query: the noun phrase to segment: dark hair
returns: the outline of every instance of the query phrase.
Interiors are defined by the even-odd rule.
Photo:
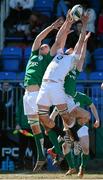
[[[79,20],[75,23],[76,25],[80,23],[82,24],[82,22],[83,21]]]
[[[91,4],[90,4],[89,0],[81,0],[81,3],[80,4],[85,8],[83,9],[91,8]]]

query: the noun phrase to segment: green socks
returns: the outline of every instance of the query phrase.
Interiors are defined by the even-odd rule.
[[[69,153],[65,155],[65,158],[70,169],[75,168],[73,155],[72,154],[70,151]]]
[[[37,159],[40,160],[45,160],[45,156],[43,144],[44,144],[44,139],[42,133],[38,134],[35,134],[34,136],[36,144],[37,150]]]
[[[74,155],[74,158],[75,168],[78,169],[80,165],[80,161],[81,157],[80,159],[80,154],[78,155]]]
[[[48,133],[48,136],[53,145],[54,145],[55,149],[55,153],[60,154],[58,155],[62,155],[62,152],[58,142],[56,133],[51,129]]]
[[[89,155],[84,155],[86,154],[81,153],[81,166],[85,169],[87,165],[89,157]]]

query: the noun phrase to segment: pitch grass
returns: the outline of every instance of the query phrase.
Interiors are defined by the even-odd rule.
[[[35,174],[31,172],[24,172],[8,173],[2,173],[1,171],[0,175],[0,179],[5,180],[39,180],[37,179],[42,180],[62,180],[66,179],[64,180],[68,179],[70,180],[75,179],[79,180],[79,179],[76,174],[74,175],[69,176],[65,176],[65,172],[60,173],[62,172],[60,172],[56,173],[58,172],[47,173],[49,172],[45,173],[47,172],[43,173]],[[99,172],[95,173],[96,172],[92,172],[88,174],[86,173],[83,178],[84,179],[89,180],[93,179],[91,180],[99,180],[99,179],[103,180],[103,172]]]

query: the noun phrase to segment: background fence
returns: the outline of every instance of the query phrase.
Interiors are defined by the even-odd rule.
[[[9,85],[8,89],[4,90],[3,89],[1,84],[0,92],[0,99],[1,103],[3,103],[5,107],[5,114],[2,113],[1,116],[1,128],[6,130],[7,129],[14,129],[15,127],[15,123],[16,107],[18,107],[18,103],[19,99],[23,96],[24,90],[24,89],[21,85],[22,82],[10,82],[9,80]],[[91,82],[89,81],[85,82],[79,81],[77,85],[77,91],[79,91],[87,94],[92,100],[96,107],[98,111],[101,123],[101,127],[103,127],[103,89],[102,91],[100,87],[101,83],[102,82],[96,83],[98,82]],[[94,119],[92,115],[91,121],[93,124]],[[59,118],[58,120],[58,125],[59,123]],[[88,108],[86,107],[85,107],[86,109]],[[3,82],[0,83],[2,84]],[[8,87],[3,87],[6,88]]]

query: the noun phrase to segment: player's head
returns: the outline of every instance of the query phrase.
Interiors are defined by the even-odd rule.
[[[49,45],[45,44],[42,44],[39,49],[39,54],[42,55],[47,55],[49,53],[50,49]]]
[[[9,86],[11,86],[9,82],[5,81],[4,81],[2,85],[3,90],[6,91],[11,87]]]
[[[82,26],[83,26],[81,21],[78,21],[76,24],[76,29],[79,34],[81,33]]]
[[[70,48],[66,50],[65,53],[66,54],[68,55],[73,53],[74,49],[72,48]]]

